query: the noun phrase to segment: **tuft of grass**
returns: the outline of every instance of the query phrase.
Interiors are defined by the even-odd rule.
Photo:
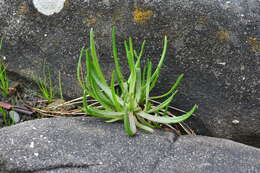
[[[0,62],[0,89],[2,93],[3,96],[8,96],[9,92],[9,82],[7,76],[6,70],[7,66],[4,62]]]
[[[7,113],[3,107],[0,107],[0,114],[2,115],[3,119],[3,121],[4,125],[8,126],[16,124],[15,123],[15,122],[12,117],[13,116],[8,116]]]
[[[61,72],[59,70],[59,91],[60,97],[63,101],[64,98],[63,96],[62,85],[61,76]]]
[[[51,78],[50,72],[49,70],[47,75],[44,69],[44,75],[43,79],[39,78],[37,81],[37,84],[40,91],[40,96],[45,99],[48,100],[49,103],[53,101],[54,98],[53,89],[52,79]]]
[[[2,93],[3,96],[8,96],[9,92],[9,82],[7,76],[6,70],[7,66],[4,62],[0,61],[0,89]],[[1,38],[0,43],[0,49],[1,51],[3,41]]]
[[[116,38],[116,31],[114,27],[112,30],[112,41],[113,57],[115,65],[115,70],[112,72],[110,85],[106,82],[105,77],[101,69],[96,51],[94,37],[94,30],[90,31],[90,48],[82,48],[79,59],[77,69],[77,79],[84,92],[83,97],[83,111],[92,116],[107,119],[107,122],[123,121],[124,125],[124,130],[130,135],[135,135],[138,127],[149,132],[153,132],[155,127],[159,127],[160,124],[170,124],[179,123],[189,118],[199,106],[194,105],[192,109],[183,115],[172,117],[170,112],[167,110],[169,105],[172,101],[177,92],[176,88],[177,88],[183,78],[183,74],[179,76],[176,81],[168,92],[159,96],[150,96],[150,92],[155,86],[159,77],[160,71],[164,61],[166,53],[168,41],[166,35],[164,38],[163,49],[159,63],[154,72],[152,69],[153,64],[150,59],[144,67],[141,66],[141,60],[146,42],[144,40],[138,53],[134,48],[133,42],[130,36],[128,40],[124,41],[124,45],[130,73],[127,80],[122,74],[117,51]],[[92,97],[99,102],[99,106],[95,106],[88,104],[88,97]],[[152,99],[166,98],[168,99],[157,105],[152,102]],[[83,70],[83,59],[85,59],[85,70]],[[115,87],[117,83],[119,87]]]

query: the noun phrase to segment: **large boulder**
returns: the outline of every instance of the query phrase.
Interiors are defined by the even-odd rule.
[[[98,172],[114,173],[115,172],[130,172],[134,173],[155,172],[161,173],[168,172],[186,172],[209,173],[231,172],[256,173],[260,171],[260,150],[256,148],[248,146],[227,140],[196,136],[192,137],[188,136],[182,136],[178,138],[172,133],[158,130],[153,134],[146,134],[140,131],[136,137],[130,137],[123,131],[122,124],[118,123],[109,124],[101,121],[95,118],[81,117],[76,118],[54,118],[29,121],[12,126],[0,129],[0,138],[2,139],[0,143],[0,172],[6,173],[11,172],[29,172],[52,173],[79,173],[87,172],[91,173]]]
[[[196,103],[200,105],[197,115],[191,122],[192,127],[200,134],[223,137],[260,147],[260,94],[259,90],[260,62],[259,54],[260,50],[259,24],[260,12],[260,2],[256,0],[247,1],[239,0],[234,1],[202,0],[198,1],[188,0],[159,0],[155,1],[139,0],[123,0],[119,1],[105,0],[100,1],[92,0],[85,1],[75,0],[66,0],[63,9],[50,9],[51,12],[47,13],[39,7],[35,8],[31,0],[24,0],[8,1],[0,0],[0,34],[4,39],[4,45],[2,54],[6,59],[9,65],[8,71],[30,78],[41,74],[44,62],[53,70],[53,79],[57,78],[59,70],[61,71],[64,91],[69,98],[79,96],[82,92],[77,84],[75,74],[80,48],[88,43],[88,35],[90,28],[94,28],[98,51],[104,71],[108,78],[114,67],[111,55],[111,45],[110,36],[112,25],[117,27],[118,42],[120,46],[129,35],[133,37],[135,45],[139,46],[144,38],[148,40],[144,58],[151,58],[156,64],[161,54],[163,36],[167,35],[170,41],[165,64],[162,70],[159,85],[155,90],[157,94],[167,90],[179,74],[184,73],[186,78],[181,87],[179,96],[174,103],[178,107],[186,110]],[[125,57],[122,45],[120,49],[123,69],[127,72]],[[49,15],[55,12],[58,14]]]

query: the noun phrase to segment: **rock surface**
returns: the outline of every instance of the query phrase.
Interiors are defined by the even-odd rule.
[[[4,45],[2,55],[7,59],[9,70],[31,79],[35,74],[40,75],[42,71],[42,64],[46,63],[53,71],[53,78],[57,78],[58,71],[62,71],[64,94],[70,97],[75,97],[82,93],[76,81],[76,65],[80,48],[87,43],[89,29],[94,27],[98,50],[106,75],[109,76],[114,66],[111,56],[110,32],[112,26],[116,26],[118,30],[118,41],[122,46],[122,42],[129,36],[133,37],[135,45],[141,45],[140,40],[147,39],[145,58],[151,58],[156,63],[160,57],[163,36],[168,35],[170,42],[165,65],[161,72],[162,76],[156,92],[167,91],[180,73],[185,73],[185,78],[180,93],[174,104],[180,108],[189,109],[195,104],[199,104],[199,110],[191,122],[194,129],[200,134],[223,137],[260,147],[260,90],[260,38],[259,34],[260,26],[259,22],[260,14],[260,0],[254,0],[247,1],[241,0],[202,0],[198,1],[188,0],[158,0],[154,1],[140,0],[124,0],[120,1],[108,0],[97,1],[93,0],[82,1],[78,0],[67,0],[60,12],[51,16],[42,15],[35,9],[31,0],[24,0],[8,1],[0,0],[0,34],[4,39]],[[123,52],[121,55],[123,69],[127,69]]]
[[[200,173],[231,172],[256,173],[260,171],[260,150],[255,148],[227,140],[199,136],[195,137],[183,136],[177,138],[171,133],[157,130],[155,134],[147,134],[140,132],[136,137],[129,137],[123,132],[122,124],[116,123],[111,124],[103,122],[94,118],[79,118],[54,118],[29,121],[1,129],[0,134],[1,141],[0,144],[0,171],[5,173],[12,172],[60,173],[101,172],[131,172],[135,173],[148,172],[196,172]]]

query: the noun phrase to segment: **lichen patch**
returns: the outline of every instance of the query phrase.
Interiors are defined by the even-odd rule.
[[[152,10],[137,9],[132,12],[133,17],[133,21],[137,23],[145,24],[150,20],[153,15],[154,14]]]

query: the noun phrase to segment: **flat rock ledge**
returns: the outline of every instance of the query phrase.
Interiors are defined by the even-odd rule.
[[[203,173],[226,172],[256,173],[260,172],[260,150],[256,148],[248,146],[228,140],[214,138],[202,136],[185,136],[177,137],[171,133],[158,130],[152,134],[147,134],[141,131],[136,137],[129,137],[123,132],[122,124],[118,123],[107,124],[98,119],[86,117],[79,117],[75,118],[60,118],[42,119],[29,121],[12,126],[0,129],[0,173],[16,172],[23,173],[35,172],[40,173],[64,173],[107,172],[105,173],[129,172],[133,173],[146,172],[166,173],[169,172],[184,173],[188,172]]]

